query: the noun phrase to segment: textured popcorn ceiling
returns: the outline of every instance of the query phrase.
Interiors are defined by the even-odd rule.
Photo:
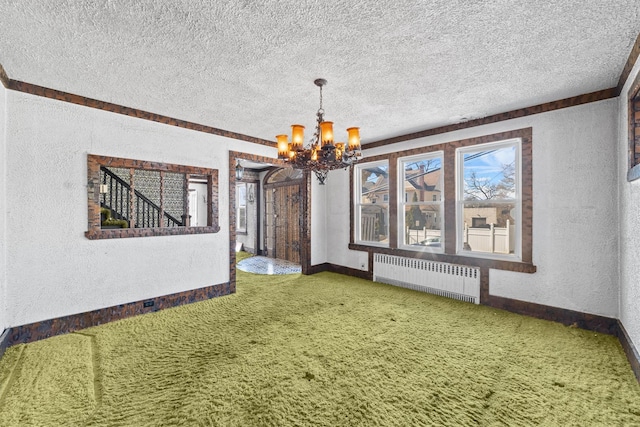
[[[323,92],[327,120],[335,121],[337,137],[344,136],[343,128],[360,125],[364,142],[530,106],[615,86],[640,29],[640,2],[636,0],[543,0],[537,1],[405,0],[383,1],[292,0],[278,1],[140,0],[102,0],[82,1],[2,0],[0,7],[0,63],[13,79],[266,139],[288,132],[290,123],[304,124],[310,136],[318,106],[318,91],[312,80],[322,76],[330,82]]]

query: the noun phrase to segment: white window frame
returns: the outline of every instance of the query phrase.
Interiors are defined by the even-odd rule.
[[[397,205],[397,211],[398,247],[402,249],[424,252],[444,253],[445,232],[444,209],[445,200],[444,183],[444,151],[435,151],[412,156],[398,158],[397,168],[398,172],[398,196],[399,202]],[[442,189],[441,200],[436,202],[430,201],[420,202],[424,205],[439,205],[439,209],[438,213],[440,224],[440,247],[416,246],[406,244],[404,240],[405,226],[405,206],[413,204],[413,202],[406,200],[404,185],[405,179],[405,168],[403,164],[423,160],[436,159],[440,159],[441,168],[440,181],[439,187]]]
[[[361,236],[362,229],[361,225],[361,206],[374,205],[374,203],[362,203],[362,170],[381,165],[387,166],[387,172],[389,172],[389,160],[385,160],[378,161],[359,164],[354,166],[354,205],[354,243],[370,246],[389,247],[390,233],[390,228],[392,225],[389,221],[389,203],[386,203],[386,214],[388,223],[387,232],[387,242],[382,242],[366,240],[363,240]],[[389,183],[389,175],[387,179]],[[382,202],[377,205],[383,204]]]
[[[456,149],[456,169],[455,173],[456,185],[456,253],[459,255],[480,258],[485,258],[498,260],[517,261],[522,261],[522,223],[523,219],[522,210],[522,138],[514,138],[512,139],[489,143],[473,145]],[[512,147],[516,147],[515,160],[516,194],[513,201],[516,206],[515,211],[516,216],[515,233],[516,231],[514,254],[502,254],[465,250],[463,246],[464,230],[464,155],[470,153]]]
[[[236,231],[242,233],[247,233],[247,193],[248,187],[246,182],[236,182]],[[244,227],[240,226],[244,222]]]

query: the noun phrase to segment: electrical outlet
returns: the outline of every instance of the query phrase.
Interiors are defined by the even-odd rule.
[[[365,263],[361,263],[361,268],[364,269],[365,267]]]
[[[150,300],[149,301],[145,301],[143,302],[143,306],[144,308],[151,307],[154,305],[154,301]]]

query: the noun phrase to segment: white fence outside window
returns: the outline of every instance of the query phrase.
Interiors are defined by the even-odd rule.
[[[463,241],[464,249],[476,252],[481,252],[507,254],[513,253],[515,248],[515,225],[511,224],[507,221],[506,227],[495,227],[492,223],[489,227],[475,228],[469,227],[465,222]],[[418,230],[406,230],[407,241],[409,245],[418,246],[442,245],[441,230],[432,230],[427,228]]]

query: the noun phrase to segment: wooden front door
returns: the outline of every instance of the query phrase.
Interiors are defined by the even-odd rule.
[[[267,250],[267,255],[271,257],[290,261],[299,264],[301,263],[301,246],[302,224],[302,197],[300,181],[287,176],[285,180],[281,181],[277,180],[279,175],[275,174],[265,184],[265,246]]]

